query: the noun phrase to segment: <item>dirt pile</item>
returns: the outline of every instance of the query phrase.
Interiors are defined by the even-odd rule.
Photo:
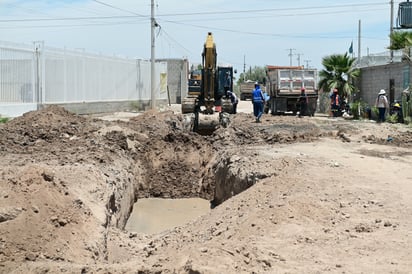
[[[242,113],[232,116],[229,127],[219,129],[209,136],[202,136],[188,131],[186,117],[177,113],[149,111],[127,121],[107,121],[72,114],[59,107],[49,108],[29,113],[0,126],[0,243],[0,272],[31,273],[61,272],[78,273],[281,273],[357,272],[406,273],[412,268],[410,257],[412,251],[410,237],[412,206],[412,192],[410,171],[412,134],[405,125],[377,124],[366,121],[348,121],[323,117],[264,116],[263,122],[257,125],[250,114]],[[122,230],[135,201],[140,197],[202,197],[210,200],[215,207],[212,212],[186,225],[153,235],[144,235]]]

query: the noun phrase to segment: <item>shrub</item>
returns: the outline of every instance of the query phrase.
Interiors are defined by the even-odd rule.
[[[398,121],[398,115],[396,114],[392,114],[394,115],[388,115],[386,118],[386,122],[393,123],[397,123]]]
[[[1,117],[0,115],[0,123],[5,123],[9,121],[9,118],[5,117]]]
[[[365,117],[366,108],[368,107],[367,104],[361,101],[356,101],[350,104],[350,108],[351,114],[352,114],[354,119],[360,119],[361,117]]]
[[[372,112],[375,117],[379,117],[379,111],[377,107],[373,106],[374,107],[371,107]]]

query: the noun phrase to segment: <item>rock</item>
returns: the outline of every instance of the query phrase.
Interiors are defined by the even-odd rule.
[[[4,208],[0,208],[0,223],[3,222],[12,220],[16,218],[22,211],[22,209],[21,208],[13,207],[8,207]]]
[[[34,205],[33,207],[32,205],[32,209],[34,213],[39,213],[39,208],[38,207]]]

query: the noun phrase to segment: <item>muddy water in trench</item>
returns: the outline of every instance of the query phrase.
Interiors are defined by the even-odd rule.
[[[178,199],[146,198],[142,199],[139,199],[134,205],[132,213],[125,227],[126,231],[150,234],[161,232],[168,229],[183,225],[188,222],[195,219],[200,216],[206,214],[210,211],[210,202],[206,200],[198,198]]]

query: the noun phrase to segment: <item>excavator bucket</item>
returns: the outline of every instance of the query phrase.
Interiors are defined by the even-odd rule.
[[[197,123],[197,127],[194,128],[194,131],[202,135],[210,135],[219,127],[220,123],[219,118],[219,113],[217,112],[212,113],[214,114],[201,114],[198,116]]]

